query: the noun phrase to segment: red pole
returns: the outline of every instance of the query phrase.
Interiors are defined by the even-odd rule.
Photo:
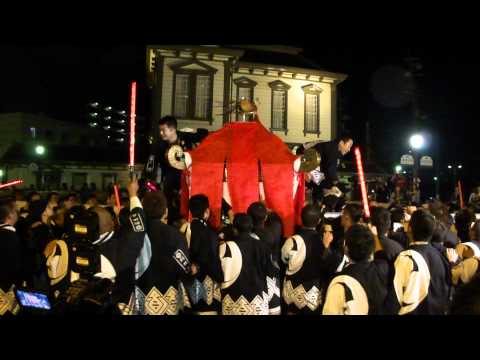
[[[4,184],[0,184],[0,189],[1,189],[13,186],[18,185],[23,183],[23,180],[15,180]]]
[[[464,204],[463,197],[462,188],[460,180],[458,182],[459,195],[460,199],[460,206],[462,210],[464,208]]]
[[[129,161],[130,171],[133,172],[135,161],[135,129],[136,107],[136,83],[135,81],[131,83],[131,93],[130,116],[130,140],[129,157]]]
[[[357,167],[357,171],[359,176],[359,181],[361,189],[362,201],[366,218],[370,218],[370,213],[367,194],[365,181],[361,155],[359,147],[355,148],[355,154]]]
[[[118,185],[116,183],[114,186],[115,199],[116,205],[119,209],[121,205],[120,201]]]

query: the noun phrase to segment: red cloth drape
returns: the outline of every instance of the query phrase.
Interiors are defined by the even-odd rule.
[[[258,167],[258,159],[253,145],[256,141],[257,126],[248,126],[250,123],[234,123],[229,125],[229,131],[228,135],[229,139],[229,151],[227,155],[227,181],[234,213],[246,212],[250,204],[259,200]]]

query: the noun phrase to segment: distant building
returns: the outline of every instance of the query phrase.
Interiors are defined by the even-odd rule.
[[[32,184],[36,189],[55,190],[62,189],[62,184],[66,184],[67,188],[78,190],[85,184],[94,183],[99,190],[105,189],[111,183],[118,181],[124,184],[128,181],[127,163],[128,159],[128,146],[122,145],[107,145],[107,139],[102,129],[93,129],[87,125],[78,124],[54,119],[41,115],[18,113],[0,115],[0,169],[3,175],[2,181],[19,178],[24,179],[24,187],[29,188]],[[41,154],[36,151],[40,145],[45,152]]]
[[[280,46],[192,46],[152,45],[147,47],[147,82],[152,91],[152,117],[153,123],[162,116],[174,114],[178,119],[181,127],[196,128],[206,128],[211,131],[221,128],[223,124],[235,119],[236,114],[229,114],[225,111],[233,102],[244,98],[256,101],[259,117],[264,126],[272,131],[288,144],[298,144],[316,140],[329,141],[337,136],[337,86],[346,79],[346,75],[327,71],[302,56],[302,49]]]

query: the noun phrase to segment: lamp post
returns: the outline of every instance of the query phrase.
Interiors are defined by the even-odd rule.
[[[415,194],[417,194],[417,188],[418,166],[418,156],[417,151],[423,148],[425,141],[423,135],[419,134],[413,134],[410,138],[410,139],[409,143],[412,150],[412,154],[414,159],[413,172],[413,184],[414,188],[413,189]]]
[[[44,184],[43,171],[43,165],[41,159],[37,162],[39,163],[38,170],[37,186],[41,187],[43,189]],[[39,145],[35,146],[35,153],[37,157],[41,158],[45,155],[46,149],[43,145]]]

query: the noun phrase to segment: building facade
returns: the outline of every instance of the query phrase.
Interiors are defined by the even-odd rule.
[[[253,100],[257,104],[259,118],[264,126],[272,131],[288,144],[297,144],[313,141],[329,141],[337,136],[337,96],[338,86],[346,79],[346,75],[326,71],[301,56],[301,49],[279,46],[158,46],[147,46],[147,76],[148,84],[152,91],[152,125],[164,115],[173,115],[177,117],[180,127],[197,128],[205,128],[211,131],[219,129],[226,123],[236,119],[239,115],[228,111],[233,102],[243,99]]]

